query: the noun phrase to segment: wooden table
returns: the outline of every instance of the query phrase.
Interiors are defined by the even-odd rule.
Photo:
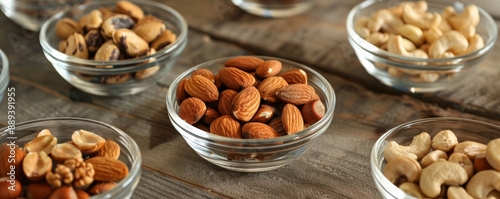
[[[162,1],[180,12],[190,24],[188,45],[169,75],[145,92],[135,95],[116,98],[92,96],[77,90],[60,77],[44,56],[38,38],[38,34],[24,30],[3,15],[0,16],[0,48],[6,52],[10,62],[10,87],[16,87],[16,121],[21,122],[40,118],[69,116],[89,118],[106,122],[116,126],[131,135],[140,147],[143,156],[141,180],[132,198],[375,198],[380,197],[372,178],[369,162],[371,148],[380,135],[393,126],[415,119],[444,116],[471,118],[500,124],[500,66],[500,45],[497,45],[471,78],[441,92],[425,94],[410,94],[397,91],[382,84],[368,74],[360,64],[348,42],[345,22],[349,10],[360,1],[318,0],[312,10],[299,16],[280,19],[261,18],[246,13],[225,0],[188,0],[176,1]],[[289,165],[273,171],[258,173],[242,173],[225,170],[209,163],[197,155],[186,143],[169,122],[165,105],[165,95],[173,78],[190,67],[215,58],[246,54],[266,55],[285,58],[311,66],[323,74],[335,89],[337,100],[334,119],[330,127],[304,156]],[[5,98],[0,105],[0,124],[6,126],[7,106]]]

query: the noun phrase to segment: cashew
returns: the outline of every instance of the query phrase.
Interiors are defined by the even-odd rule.
[[[378,47],[380,47],[385,44],[386,44],[389,39],[389,34],[385,33],[375,32],[367,37],[366,40],[367,41],[372,44]]]
[[[500,172],[493,170],[485,170],[477,173],[470,179],[466,186],[467,191],[472,197],[477,198],[486,198],[489,193],[495,190],[500,191]]]
[[[496,139],[495,139],[489,142],[486,149],[486,159],[491,166],[495,169],[499,171],[500,171],[500,153],[499,155],[500,149],[500,138]]]
[[[439,78],[439,74],[434,72],[421,72],[418,77],[418,80],[413,80],[416,82],[436,82]]]
[[[445,160],[445,162],[448,158],[448,156],[445,151],[439,150],[435,150],[429,153],[426,156],[425,155],[421,161],[421,166],[424,168],[440,160]]]
[[[495,191],[491,191],[487,196],[487,199],[500,199],[500,191],[494,190]]]
[[[428,56],[426,52],[419,49],[417,49],[413,51],[408,51],[406,50],[404,45],[403,38],[399,35],[391,35],[387,43],[387,47],[388,51],[394,53],[406,56],[424,58],[428,58]]]
[[[437,150],[441,150],[445,152],[448,152],[452,150],[458,143],[457,137],[456,136],[452,131],[448,130],[444,130],[439,132],[433,137],[432,141],[432,145],[433,149]]]
[[[420,187],[416,184],[412,182],[404,182],[399,186],[399,190],[400,189],[406,193],[413,196],[417,198],[426,198],[426,197],[420,189]]]
[[[459,31],[466,37],[467,40],[470,40],[475,34],[476,36],[476,28],[472,26],[468,26],[470,27],[467,27]]]
[[[441,187],[444,183],[444,185],[456,186],[461,185],[467,182],[468,177],[465,169],[456,163],[445,161],[439,161],[432,164],[422,170],[421,176],[419,184],[422,191],[426,196],[431,197],[437,197],[441,192]]]
[[[388,162],[397,157],[408,157],[416,160],[420,159],[427,154],[431,147],[431,139],[428,133],[422,131],[422,133],[414,137],[410,145],[408,146],[402,146],[398,144],[394,141],[389,142],[384,150],[384,157]]]
[[[464,188],[460,186],[450,186],[447,191],[447,198],[450,199],[475,199],[471,196],[470,196]]]
[[[404,48],[408,51],[412,51],[416,50],[416,45],[411,41],[407,39],[403,38],[403,44]]]
[[[432,43],[438,39],[443,35],[443,33],[438,27],[434,26],[432,27],[430,27],[427,31],[423,32],[424,37],[426,42],[428,43]]]
[[[465,154],[461,153],[452,153],[449,158],[448,161],[457,163],[463,167],[467,173],[467,174],[469,178],[473,176],[474,172],[474,167],[473,163]]]
[[[368,21],[370,20],[370,18],[365,16],[362,16],[358,18],[355,24],[354,29],[358,35],[364,39],[366,39],[370,34],[370,32],[366,26]]]
[[[426,29],[433,26],[438,26],[441,22],[442,19],[440,14],[436,13],[419,13],[413,8],[409,5],[405,4],[407,5],[403,5],[403,20],[407,23],[418,27],[422,29]]]
[[[461,14],[454,14],[448,17],[448,21],[452,27],[456,30],[463,30],[464,28],[472,26],[472,27],[476,27],[479,22],[480,19],[479,12],[478,8],[474,5],[468,5]]]
[[[431,45],[429,49],[429,56],[432,58],[438,58],[447,51],[450,51],[456,55],[459,55],[465,53],[468,47],[468,41],[460,32],[452,30],[442,34],[444,35],[433,43]]]
[[[382,9],[382,10],[377,11],[367,23],[367,28],[372,32],[378,32],[382,29],[384,32],[389,33],[394,33],[396,32],[396,28],[403,25],[403,21],[399,18],[386,9]]]
[[[388,162],[384,169],[383,173],[386,178],[394,184],[399,184],[399,183],[408,181],[410,182],[414,182],[418,181],[422,169],[420,165],[416,160],[406,157],[399,157],[395,158]]]
[[[405,25],[398,27],[396,30],[397,33],[402,36],[409,39],[411,41],[416,45],[419,46],[423,43],[424,39],[424,34],[422,30],[418,27],[410,24],[405,24]]]
[[[476,51],[484,47],[484,41],[482,37],[480,35],[476,34],[470,39],[469,43],[469,47],[467,48],[466,53],[468,53]]]
[[[448,18],[453,15],[455,14],[455,9],[453,7],[449,6],[447,6],[444,11],[443,11],[441,15],[442,19],[440,25],[439,23],[438,27],[442,32],[446,32],[452,30],[452,28],[450,24],[448,22]]]
[[[428,7],[427,2],[425,1],[412,2],[406,1],[407,2],[402,2],[397,6],[389,8],[388,10],[396,16],[401,18],[403,14],[403,9],[404,5],[409,5],[414,8],[415,11],[419,13],[424,13],[427,11]]]
[[[487,145],[480,143],[472,141],[463,141],[465,142],[458,143],[455,147],[453,152],[456,153],[463,153],[472,160],[478,155],[486,152]]]

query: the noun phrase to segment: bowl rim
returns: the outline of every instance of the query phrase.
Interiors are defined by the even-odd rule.
[[[153,58],[157,58],[173,52],[178,49],[181,49],[187,39],[188,27],[187,23],[183,16],[174,9],[164,4],[148,0],[127,0],[139,6],[142,5],[146,5],[159,8],[173,15],[175,20],[179,21],[180,27],[179,27],[180,32],[176,40],[164,48],[151,55],[147,55],[135,58],[113,61],[98,61],[89,59],[85,59],[67,55],[61,52],[50,45],[47,40],[48,29],[49,25],[55,23],[67,13],[74,10],[84,10],[91,6],[105,6],[116,5],[116,0],[103,0],[101,1],[94,1],[90,4],[85,4],[74,7],[67,8],[56,14],[46,21],[41,28],[39,38],[41,46],[46,56],[50,56],[59,61],[72,64],[64,65],[69,69],[77,71],[100,72],[128,72],[137,68],[134,64],[141,63],[149,61]],[[84,66],[87,65],[95,66],[104,65],[118,65],[125,65],[115,68],[99,68]],[[131,66],[125,66],[127,65],[133,65]]]
[[[53,6],[63,7],[61,6],[75,5],[81,3],[85,3],[85,0],[75,0],[68,2],[61,3],[56,0],[43,0],[33,1],[32,3],[15,0],[8,0],[6,1],[0,1],[0,6],[4,6],[4,7],[13,9],[17,8],[34,9],[45,9],[56,8]],[[40,2],[45,2],[49,4],[40,4]],[[46,6],[48,5],[49,7]]]
[[[7,85],[9,82],[9,63],[8,58],[4,52],[0,49],[0,71],[0,92],[4,92],[2,89],[7,86]],[[0,99],[1,101],[1,97]]]
[[[114,126],[107,123],[91,119],[86,118],[68,117],[55,117],[51,118],[45,118],[26,121],[20,123],[16,123],[15,127],[23,125],[27,125],[37,123],[51,121],[75,121],[82,122],[91,123],[103,126],[109,128],[113,130],[121,136],[125,137],[131,149],[138,153],[131,155],[136,158],[132,163],[129,169],[129,174],[118,183],[117,183],[116,187],[106,192],[102,195],[101,194],[95,195],[89,198],[95,198],[95,196],[105,196],[106,197],[119,195],[123,191],[122,189],[128,186],[135,186],[139,180],[140,176],[142,161],[142,155],[140,149],[134,139],[126,133],[120,129]],[[0,134],[1,134],[9,130],[9,126],[0,129]]]
[[[401,62],[429,62],[445,64],[430,68],[428,65],[413,65],[407,67],[407,69],[436,70],[449,70],[458,67],[462,67],[459,65],[450,65],[445,63],[460,62],[483,55],[489,52],[493,47],[498,37],[497,24],[490,14],[480,7],[477,6],[481,20],[485,20],[489,29],[495,30],[493,36],[487,41],[485,41],[485,45],[481,49],[465,54],[449,58],[418,58],[405,56],[383,50],[361,38],[354,29],[354,18],[357,13],[358,15],[359,10],[366,8],[378,2],[389,2],[392,0],[366,0],[352,8],[347,17],[346,22],[346,27],[348,34],[348,39],[350,40],[366,52],[373,54],[378,57],[391,58],[396,58],[398,63]],[[453,4],[445,4],[450,2],[459,3],[463,5],[469,5],[473,3],[463,0],[444,0],[427,2],[430,8],[431,5],[440,5],[444,6]],[[413,2],[417,0],[409,0]]]
[[[384,142],[387,142],[386,138],[391,135],[395,132],[408,126],[415,124],[425,123],[429,122],[446,121],[453,121],[474,123],[495,128],[500,129],[500,125],[495,124],[484,121],[474,119],[454,117],[435,117],[429,118],[418,119],[406,122],[398,125],[385,132],[382,136],[379,137],[373,146],[370,155],[370,165],[372,172],[372,176],[376,184],[380,184],[381,188],[385,189],[385,190],[395,198],[394,194],[387,189],[401,191],[395,195],[405,194],[405,198],[415,198],[403,191],[393,184],[384,176],[382,171],[378,165],[382,163],[378,158],[378,153],[377,148],[384,145]]]
[[[336,96],[333,88],[329,82],[322,75],[311,68],[296,62],[281,58],[267,56],[251,55],[241,55],[239,56],[233,56],[218,58],[198,64],[182,73],[171,83],[166,95],[166,101],[167,111],[170,118],[171,122],[179,122],[179,125],[187,129],[186,133],[198,137],[205,139],[209,139],[213,144],[226,146],[228,144],[221,144],[217,142],[254,145],[263,144],[271,144],[280,142],[295,141],[303,140],[298,138],[306,137],[313,134],[320,134],[317,130],[330,123],[334,115],[334,111],[336,102]],[[274,59],[283,63],[287,63],[294,66],[293,68],[299,68],[305,70],[307,74],[311,74],[317,78],[326,86],[326,90],[323,91],[325,96],[330,95],[331,99],[324,104],[327,108],[324,117],[317,122],[299,132],[274,138],[266,139],[248,139],[230,138],[209,133],[197,128],[181,119],[174,107],[174,101],[176,101],[176,90],[181,80],[187,77],[195,70],[202,68],[206,68],[212,64],[219,62],[223,63],[222,61],[241,56],[251,56],[260,58],[266,60]],[[249,146],[233,146],[231,147],[244,149]],[[273,145],[268,145],[265,147],[273,147]],[[256,146],[251,146],[251,148],[256,148]],[[275,147],[279,147],[279,145],[274,145]],[[182,134],[185,132],[178,132]]]

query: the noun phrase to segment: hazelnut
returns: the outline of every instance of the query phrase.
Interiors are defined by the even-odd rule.
[[[51,158],[44,152],[42,151],[40,152],[29,152],[25,157],[22,164],[23,166],[23,170],[28,180],[33,181],[38,181],[44,179],[46,174],[52,169],[52,162]]]
[[[90,195],[86,192],[82,190],[75,190],[77,195],[78,199],[85,199],[90,198]]]
[[[15,176],[17,180],[22,181],[24,181],[24,174],[22,170],[22,165],[21,165],[24,157],[27,154],[16,145],[12,145],[4,144],[0,147],[0,175],[1,177],[5,177],[14,172],[15,172]],[[11,170],[11,166],[14,166],[15,168],[13,172]]]
[[[78,130],[73,133],[71,138],[72,140],[73,145],[74,145],[85,155],[89,155],[97,152],[104,144],[106,140],[100,136],[92,132],[84,130]]]
[[[12,180],[7,177],[3,177],[1,178],[0,179],[0,198],[5,199],[15,199],[21,196],[22,192],[22,187],[21,183],[17,180],[16,179]]]
[[[30,199],[47,199],[51,194],[53,190],[49,184],[45,182],[41,182],[43,183],[32,183],[29,185],[28,185],[26,193],[26,197]]]
[[[62,187],[56,190],[50,195],[49,199],[78,199],[77,195],[75,191],[72,187],[70,187],[64,186],[66,187]]]

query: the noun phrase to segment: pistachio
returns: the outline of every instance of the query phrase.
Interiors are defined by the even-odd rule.
[[[112,40],[109,40],[103,44],[97,51],[95,55],[95,60],[98,61],[114,61],[119,59],[120,53],[119,49],[114,43]],[[111,68],[114,66],[96,66],[99,68]]]
[[[100,30],[90,30],[85,36],[85,38],[87,46],[89,52],[96,52],[99,48],[104,42],[104,40],[101,35],[99,31]]]
[[[142,53],[148,50],[149,46],[147,42],[136,34],[134,31],[127,29],[117,29],[113,34],[113,41],[124,51],[131,57],[135,57],[141,53]]]
[[[74,33],[68,37],[67,40],[67,45],[64,53],[68,55],[86,59],[89,57],[88,51],[85,39],[83,35],[78,33]]]
[[[127,15],[119,14],[117,14],[113,16],[108,18],[102,23],[101,30],[101,34],[106,38],[112,38],[114,32],[118,29],[128,29],[134,26],[136,24],[135,23],[132,18],[131,18]]]
[[[79,23],[81,27],[86,30],[90,30],[99,29],[102,24],[104,20],[103,19],[102,13],[98,10],[97,9],[90,12],[90,13],[80,19]]]
[[[138,21],[144,17],[144,14],[142,9],[138,6],[130,2],[126,1],[120,1],[116,3],[116,10],[118,13],[125,14],[129,16],[137,22]]]
[[[55,30],[57,36],[62,39],[66,39],[71,35],[74,33],[78,33],[83,34],[83,31],[79,26],[77,22],[71,19],[67,18],[62,18],[64,19],[59,20],[56,25]]]
[[[176,36],[175,33],[171,32],[171,31],[167,29],[165,30],[164,30],[160,36],[159,36],[152,42],[151,47],[158,51],[162,49],[172,43],[176,40]]]
[[[140,20],[132,29],[133,31],[147,42],[151,42],[157,38],[166,28],[165,24],[160,20],[157,20],[150,17]]]

